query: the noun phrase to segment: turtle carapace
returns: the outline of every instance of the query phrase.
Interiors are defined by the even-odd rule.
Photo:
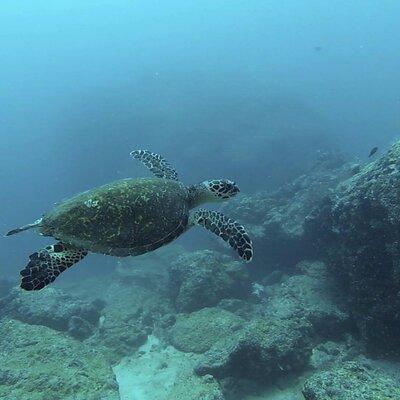
[[[156,176],[152,178],[131,178],[119,180],[79,194],[61,203],[35,222],[10,231],[7,236],[34,228],[42,235],[54,237],[58,242],[30,255],[28,264],[21,272],[21,287],[26,290],[39,290],[54,281],[59,274],[86,256],[88,252],[99,253],[121,257],[138,255],[152,251],[172,241],[195,225],[200,225],[219,236],[233,248],[244,261],[250,261],[253,255],[252,242],[242,225],[218,212],[199,209],[191,211],[202,203],[227,200],[238,193],[239,189],[234,182],[225,179],[209,180],[188,187],[179,181],[175,170],[160,156],[145,150],[131,151],[132,157],[141,161]]]

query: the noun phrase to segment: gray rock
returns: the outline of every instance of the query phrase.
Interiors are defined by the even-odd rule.
[[[190,312],[217,305],[221,299],[228,298],[238,298],[245,297],[249,292],[250,284],[246,268],[242,263],[232,260],[232,258],[213,251],[205,250],[182,255],[173,263],[170,272],[170,295],[174,302],[176,309],[180,312]]]
[[[95,345],[100,343],[111,350],[113,359],[117,361],[123,356],[134,353],[146,340],[148,335],[155,329],[163,330],[174,321],[173,308],[164,292],[161,292],[138,285],[127,285],[118,279],[107,282],[107,286],[103,288],[104,294],[107,304],[102,311],[99,321],[98,328],[93,336],[87,339]]]
[[[265,301],[264,310],[267,319],[280,319],[303,318],[310,322],[313,328],[314,333],[320,337],[337,339],[340,335],[348,331],[351,327],[351,322],[348,313],[344,311],[344,306],[340,307],[340,293],[332,282],[327,273],[325,265],[320,262],[304,261],[297,266],[304,274],[292,276],[285,279],[282,283],[270,286],[268,291],[269,295]]]
[[[229,298],[231,299],[223,299],[218,303],[218,307],[230,312],[246,320],[250,320],[254,314],[255,310],[253,309],[255,308],[253,304],[247,301],[240,299],[235,299]]]
[[[0,321],[0,399],[37,400],[49,399],[54,400],[78,399],[87,400],[98,400],[102,398],[109,400],[115,400],[119,399],[117,383],[110,364],[106,356],[94,346],[88,345],[84,342],[75,340],[67,335],[45,326],[28,324],[15,320],[5,318]]]
[[[355,362],[346,362],[337,365],[330,370],[321,372],[314,375],[305,382],[303,390],[303,394],[306,400],[396,400],[400,398],[400,382],[396,381],[392,376],[379,369],[371,369]]]
[[[347,336],[346,341],[338,342],[329,341],[321,343],[314,347],[310,359],[310,365],[315,371],[320,371],[329,367],[332,365],[353,360],[360,355],[363,349],[358,342],[354,341],[351,336]]]
[[[319,343],[322,338],[338,337],[346,332],[351,327],[349,315],[338,306],[337,294],[327,275],[325,265],[320,262],[303,262],[296,267],[302,274],[284,278],[281,283],[265,287],[266,296],[261,303],[254,306],[247,326],[235,333],[228,335],[214,344],[201,358],[196,367],[196,372],[201,375],[209,373],[220,378],[235,376],[239,378],[260,379],[281,375],[304,368],[308,365],[312,347]]]
[[[12,317],[31,324],[42,325],[61,331],[68,331],[70,321],[72,317],[78,317],[92,325],[97,325],[100,314],[99,309],[97,304],[93,304],[71,296],[58,289],[50,288],[36,292],[25,292],[18,288],[14,288],[10,297],[6,309],[6,314]]]
[[[176,323],[170,330],[170,340],[172,345],[180,351],[198,353],[203,353],[210,349],[217,341],[222,339],[227,336],[231,335],[242,327],[244,320],[229,312],[218,308],[205,308],[187,315],[183,314],[178,315]]]
[[[109,314],[101,319],[101,322],[98,330],[91,340],[102,343],[103,345],[112,349],[116,356],[116,360],[122,356],[133,353],[138,347],[145,343],[148,335],[153,329],[148,325],[143,324],[141,320],[129,317],[124,319],[116,315]]]
[[[330,269],[342,288],[350,310],[356,320],[360,333],[364,339],[371,354],[382,356],[389,355],[400,356],[400,315],[398,311],[400,307],[400,245],[400,190],[400,141],[395,143],[389,152],[374,162],[364,166],[360,172],[337,187],[334,192],[321,203],[308,218],[305,226],[308,237],[315,243],[329,264]]]
[[[217,342],[210,350],[203,354],[195,368],[195,372],[200,375],[210,374],[219,378],[234,376],[242,378],[258,379],[262,380],[274,374],[280,374],[303,368],[307,364],[311,349],[311,339],[312,330],[310,324],[304,320],[280,320],[268,321],[259,319],[254,321],[244,329]]]
[[[80,317],[76,316],[73,316],[69,319],[68,324],[68,333],[74,338],[79,340],[83,340],[87,338],[93,334],[94,332],[94,328],[92,324],[91,324],[86,320]]]

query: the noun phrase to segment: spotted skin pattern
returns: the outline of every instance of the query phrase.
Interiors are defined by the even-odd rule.
[[[60,242],[34,253],[29,256],[29,261],[27,265],[20,273],[21,277],[21,288],[29,291],[34,290],[39,290],[51,283],[56,279],[58,275],[82,259],[87,255],[86,251],[67,246]]]
[[[207,185],[210,191],[218,198],[225,200],[235,195],[239,192],[239,189],[235,183],[229,180],[225,180],[219,179],[217,180],[211,180],[206,182]]]
[[[225,216],[221,213],[214,211],[200,209],[193,213],[193,222],[204,227],[220,237],[238,252],[239,256],[246,262],[250,262],[253,256],[253,249],[251,240],[244,227],[237,222]]]
[[[142,162],[155,176],[159,178],[163,178],[173,180],[178,180],[178,175],[176,171],[172,167],[164,158],[157,154],[146,150],[133,150],[130,154],[133,158],[138,160]]]

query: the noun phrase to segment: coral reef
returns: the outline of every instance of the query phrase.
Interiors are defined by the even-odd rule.
[[[3,319],[0,324],[0,399],[39,400],[47,399],[58,400],[119,400],[118,387],[109,364],[101,352],[61,333],[44,326],[31,325],[15,320]]]
[[[223,338],[214,344],[202,357],[196,367],[196,373],[201,374],[211,374],[218,377],[235,376],[241,378],[264,379],[294,371],[303,369],[308,365],[312,346],[325,337],[331,337],[333,333],[337,337],[348,330],[351,325],[348,314],[341,310],[334,301],[337,295],[328,278],[324,264],[317,262],[302,262],[298,267],[299,272],[304,271],[304,274],[288,277],[281,282],[265,287],[266,296],[254,310],[251,322],[245,327]]]
[[[189,252],[179,245],[171,245],[147,256],[118,260],[115,271],[81,281],[64,282],[62,289],[48,288],[40,292],[26,293],[2,283],[0,333],[0,398],[90,400],[113,400],[119,398],[126,400],[281,400],[285,399],[326,400],[387,400],[400,398],[398,365],[365,358],[366,353],[383,357],[400,355],[400,262],[400,200],[400,141],[388,154],[365,166],[347,162],[336,154],[322,154],[318,163],[309,173],[273,192],[241,197],[224,206],[226,212],[245,223],[253,235],[257,254],[254,264],[246,265],[223,254],[224,249],[215,245],[220,251],[205,250]],[[111,371],[111,365],[118,383],[118,389]]]
[[[203,250],[182,255],[178,257],[169,270],[170,278],[170,295],[178,312],[190,312],[217,305],[221,299],[230,298],[242,298],[249,294],[250,288],[250,283],[247,270],[242,263],[236,261],[232,261],[232,258],[213,251]]]
[[[196,373],[200,375],[210,374],[219,378],[234,376],[242,378],[259,379],[263,380],[276,374],[280,374],[285,371],[290,371],[303,368],[307,364],[311,348],[310,338],[311,334],[311,326],[305,320],[269,320],[259,319],[254,321],[244,329],[219,341],[208,351],[201,358],[195,368]]]
[[[132,261],[131,267],[134,271],[128,276],[126,270],[122,275],[119,269],[113,278],[103,282],[102,294],[106,304],[101,313],[97,331],[89,340],[94,343],[100,343],[112,350],[115,360],[133,353],[147,340],[147,336],[152,333],[156,326],[161,324],[161,320],[164,315],[173,315],[173,307],[167,296],[167,270],[161,270],[155,261],[159,258],[144,257],[144,260]],[[161,285],[165,285],[162,291]],[[142,278],[137,279],[138,275]]]
[[[398,312],[400,305],[400,246],[400,195],[398,189],[400,185],[400,142],[396,142],[388,153],[376,161],[364,166],[356,175],[342,183],[320,204],[308,218],[305,226],[309,240],[315,242],[328,263],[333,275],[339,282],[349,307],[357,323],[359,331],[364,339],[371,354],[385,356],[400,356],[400,316]]]
[[[218,308],[205,308],[187,315],[183,314],[178,315],[175,325],[170,329],[170,340],[172,345],[177,349],[184,352],[203,353],[210,349],[216,342],[230,335],[241,328],[244,323],[243,319],[228,311]]]
[[[345,310],[344,305],[341,305],[341,292],[330,278],[327,271],[327,267],[321,262],[317,262],[303,261],[298,264],[296,269],[298,274],[287,278],[276,284],[267,286],[269,296],[263,301],[265,318],[269,320],[273,319],[286,320],[299,317],[308,321],[313,326],[313,332],[321,338],[328,338],[332,336],[337,339],[341,334],[350,330],[352,325],[349,315]]]
[[[3,301],[4,305],[3,314],[30,324],[43,325],[61,331],[68,331],[74,336],[78,338],[84,339],[91,335],[99,320],[102,303],[97,301],[89,302],[83,300],[72,296],[58,289],[50,288],[48,290],[37,292],[28,292],[22,291],[18,288],[14,288],[10,293]]]
[[[382,370],[367,365],[363,365],[359,362],[350,361],[335,365],[332,369],[320,372],[307,379],[303,389],[303,394],[306,400],[394,400],[400,398],[400,382],[388,373]]]
[[[354,340],[353,336],[346,335],[343,341],[338,342],[330,341],[323,342],[314,347],[310,359],[310,365],[313,370],[318,371],[329,368],[335,364],[353,360],[360,356],[364,351],[364,349],[360,342]]]

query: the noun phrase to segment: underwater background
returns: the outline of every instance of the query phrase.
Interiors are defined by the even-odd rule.
[[[19,271],[26,266],[29,255],[54,241],[31,232],[0,240],[0,399],[15,400],[295,400],[400,399],[400,57],[400,2],[392,0],[184,1],[102,0],[0,1],[0,128],[1,228],[3,232],[31,222],[70,196],[120,178],[150,176],[150,172],[128,154],[134,149],[147,149],[166,157],[187,186],[212,178],[234,179],[242,193],[223,204],[205,205],[243,223],[253,241],[254,259],[246,264],[216,236],[197,226],[167,246],[142,256],[121,258],[92,254],[61,275],[54,284],[34,293],[19,289]]]

